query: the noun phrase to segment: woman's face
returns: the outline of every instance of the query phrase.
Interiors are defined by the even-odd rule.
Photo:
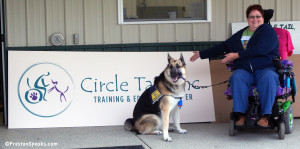
[[[248,20],[248,24],[250,28],[250,31],[253,32],[261,25],[264,23],[264,18],[263,18],[261,13],[257,10],[252,10],[249,15],[247,19]]]

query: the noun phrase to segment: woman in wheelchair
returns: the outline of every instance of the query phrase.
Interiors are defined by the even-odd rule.
[[[260,119],[257,121],[257,125],[264,127],[269,127],[268,119],[268,115],[272,114],[272,108],[275,101],[277,86],[279,86],[279,77],[277,73],[272,60],[278,56],[279,56],[278,50],[279,44],[277,35],[274,29],[269,25],[264,23],[264,12],[261,5],[254,4],[249,6],[246,11],[246,15],[249,26],[242,29],[220,44],[209,49],[198,51],[193,51],[194,55],[190,59],[192,62],[199,58],[203,59],[208,58],[214,58],[222,55],[226,56],[220,61],[224,64],[231,62],[234,64],[233,69],[234,70],[229,80],[233,99],[233,112],[238,113],[239,117],[234,125],[241,126],[245,125],[245,114],[249,105],[248,98],[251,87],[254,83],[256,85],[259,96],[259,100],[261,107]]]

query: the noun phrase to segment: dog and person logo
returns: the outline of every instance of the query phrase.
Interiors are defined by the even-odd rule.
[[[36,63],[27,68],[22,75],[18,83],[18,93],[19,99],[24,108],[29,112],[34,115],[40,117],[54,117],[64,112],[71,104],[74,97],[74,83],[72,78],[70,74],[62,67],[56,64],[52,63]]]

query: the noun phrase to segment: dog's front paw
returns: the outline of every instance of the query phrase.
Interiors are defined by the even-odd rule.
[[[164,141],[167,142],[172,142],[172,141],[171,137],[167,136],[169,137],[164,137]]]
[[[186,134],[187,132],[187,130],[183,129],[181,129],[176,131],[180,134]]]

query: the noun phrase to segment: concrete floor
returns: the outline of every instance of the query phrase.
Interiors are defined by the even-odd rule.
[[[260,148],[281,149],[285,148],[292,149],[300,148],[300,119],[294,119],[294,130],[292,134],[285,135],[285,140],[279,140],[277,131],[273,129],[247,129],[238,132],[236,136],[231,137],[228,135],[229,127],[229,123],[204,123],[182,124],[182,128],[187,129],[188,133],[186,134],[169,133],[173,140],[173,142],[164,142],[162,135],[135,135],[134,133],[124,130],[123,126],[91,127],[65,128],[54,128],[32,129],[8,129],[2,124],[0,127],[0,148],[32,148],[25,145],[33,144],[40,145],[36,147],[47,146],[42,148],[81,148],[104,147],[116,146],[137,145],[143,145],[146,149],[150,148],[155,149],[242,149],[262,149]]]

